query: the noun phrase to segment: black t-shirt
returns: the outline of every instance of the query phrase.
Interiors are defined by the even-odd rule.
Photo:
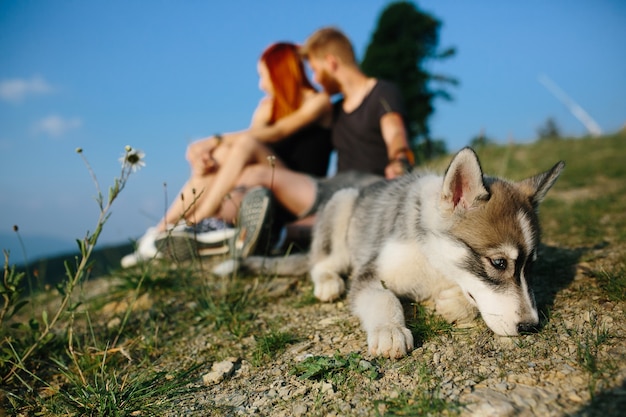
[[[268,145],[283,162],[292,170],[309,174],[318,177],[322,177],[326,176],[332,147],[330,129],[322,127],[318,125],[311,125],[300,130],[278,142],[270,143]]]
[[[399,113],[405,120],[405,114],[403,98],[398,88],[392,83],[383,80],[379,80],[362,102],[354,111],[347,113],[342,108],[343,98],[334,104],[333,115],[332,142],[334,147],[337,151],[338,161],[337,172],[343,172],[352,170],[382,175],[388,163],[388,156],[386,144],[383,138],[380,126],[380,121],[383,115],[392,112]]]

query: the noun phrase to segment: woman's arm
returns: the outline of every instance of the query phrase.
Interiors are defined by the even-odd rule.
[[[219,163],[214,159],[213,154],[216,149],[221,145],[231,146],[235,144],[242,135],[248,134],[247,130],[213,135],[196,141],[187,147],[186,157],[189,162],[194,173],[198,175],[204,175],[209,173],[218,168]],[[272,108],[272,99],[265,97],[260,100],[252,116],[251,126],[260,128],[266,125],[270,117]]]
[[[269,125],[255,122],[257,114],[253,118],[253,122],[250,128],[250,133],[253,137],[262,142],[277,142],[305,127],[321,119],[326,113],[331,111],[332,105],[329,97],[326,93],[320,92],[305,100],[301,107],[289,115],[282,118],[273,124]]]
[[[272,107],[272,100],[268,98],[262,98],[253,115],[250,128],[246,131],[228,133],[218,136],[212,136],[196,141],[189,146],[186,155],[194,172],[201,175],[208,173],[217,168],[217,164],[213,157],[213,152],[220,144],[229,145],[234,145],[242,135],[248,134],[257,140],[268,143],[277,142],[294,133],[302,128],[319,120],[327,113],[331,111],[332,107],[329,96],[325,93],[321,92],[315,94],[307,99],[298,110],[271,125],[267,124],[270,118]]]

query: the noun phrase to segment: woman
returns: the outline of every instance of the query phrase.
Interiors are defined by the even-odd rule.
[[[258,61],[259,87],[266,95],[260,102],[253,115],[250,127],[243,131],[208,137],[191,144],[186,152],[191,168],[191,177],[181,190],[180,197],[173,202],[165,216],[157,226],[149,229],[140,240],[136,251],[122,259],[122,266],[127,267],[158,255],[154,242],[157,237],[183,220],[190,225],[210,217],[218,217],[230,223],[234,222],[241,193],[232,189],[244,168],[254,164],[268,164],[268,158],[278,168],[287,168],[317,176],[325,175],[332,146],[330,141],[331,103],[327,93],[316,91],[308,79],[296,45],[289,43],[276,43],[267,48]],[[233,236],[235,230],[227,228],[223,237]]]

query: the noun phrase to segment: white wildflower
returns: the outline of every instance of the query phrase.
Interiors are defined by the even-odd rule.
[[[136,149],[131,148],[130,146],[126,146],[126,151],[119,159],[120,163],[122,164],[123,168],[130,168],[134,172],[140,169],[146,165],[144,160],[145,154],[143,151]]]

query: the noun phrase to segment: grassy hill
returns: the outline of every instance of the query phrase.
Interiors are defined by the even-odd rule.
[[[520,180],[550,168],[560,160],[566,161],[566,167],[540,209],[543,220],[544,240],[557,242],[566,246],[595,245],[604,240],[615,242],[626,240],[626,161],[626,131],[598,138],[580,138],[545,140],[527,144],[493,145],[475,149],[481,160],[483,170],[486,174],[504,177],[513,180]],[[447,157],[433,162],[427,167],[443,171],[451,159]]]
[[[566,162],[565,169],[540,209],[543,221],[544,240],[568,247],[598,245],[604,242],[618,245],[626,240],[626,132],[598,138],[546,140],[526,145],[514,145],[491,147],[477,150],[483,164],[483,171],[515,180],[520,180],[539,171],[547,170],[560,159]]]
[[[592,248],[598,246],[617,245],[626,241],[626,132],[622,132],[598,138],[577,138],[546,140],[525,144],[490,145],[475,149],[480,158],[485,173],[515,180],[520,180],[547,169],[560,160],[567,162],[565,170],[541,207],[541,212],[544,241],[558,246],[574,248]],[[55,284],[65,278],[65,262],[73,263],[78,253],[63,254],[30,262],[28,272],[46,284]],[[114,274],[118,270],[121,257],[134,249],[130,243],[96,248],[91,258],[91,277]],[[443,172],[451,157],[447,156],[431,162],[423,168]],[[26,272],[25,265],[18,265],[18,270]],[[16,263],[14,256],[11,263]]]
[[[491,145],[477,150],[485,173],[520,180],[552,167],[560,159],[567,167],[539,209],[544,238],[535,270],[535,288],[543,326],[540,333],[505,341],[494,336],[478,319],[474,329],[455,329],[412,305],[407,307],[407,322],[420,344],[410,356],[399,361],[373,359],[367,355],[363,333],[345,301],[322,305],[313,298],[311,284],[304,279],[267,276],[218,278],[209,273],[213,258],[177,264],[156,261],[133,269],[118,270],[120,257],[131,250],[130,246],[102,248],[92,259],[92,276],[106,275],[106,279],[95,279],[79,291],[52,332],[23,363],[20,356],[47,325],[58,302],[54,288],[46,292],[0,329],[0,379],[18,363],[17,377],[0,381],[0,408],[17,415],[235,415],[255,412],[260,415],[293,415],[295,404],[308,415],[456,415],[485,391],[493,402],[518,401],[509,408],[522,415],[619,416],[626,405],[626,322],[626,132],[595,138],[549,140],[528,144]],[[39,261],[30,266],[48,279],[63,278],[62,262],[71,256]],[[213,382],[201,382],[203,376],[212,376],[212,364],[227,362],[235,368]],[[428,167],[443,172],[451,157],[431,162]]]
[[[620,215],[625,202],[618,197],[625,196],[626,182],[626,132],[599,138],[586,138],[547,140],[526,144],[493,145],[475,149],[480,158],[485,173],[515,180],[519,180],[548,169],[560,160],[566,161],[566,169],[550,192],[548,200],[541,207],[543,217],[547,219],[559,219],[544,222],[544,239],[569,246],[598,244],[604,239],[626,240],[626,215]],[[121,257],[134,249],[130,243],[114,245],[96,249],[92,257],[93,263],[92,277],[108,274],[118,269]],[[57,283],[65,275],[64,262],[77,256],[77,252],[36,260],[30,264],[31,271],[36,271],[43,282]],[[451,158],[445,157],[430,163],[426,166],[442,173]],[[609,215],[614,223],[609,234],[599,223],[606,220]]]

